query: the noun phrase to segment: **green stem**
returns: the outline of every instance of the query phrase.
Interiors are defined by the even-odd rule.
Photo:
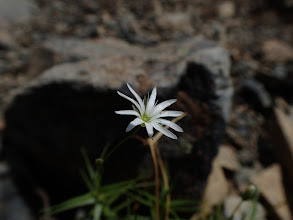
[[[231,215],[228,220],[233,220],[234,216],[236,212],[239,208],[243,202],[243,201],[242,199],[234,209]]]
[[[112,153],[118,149],[118,147],[119,147],[125,142],[137,133],[140,128],[140,126],[136,128],[131,134],[126,137],[115,146],[114,147],[106,156],[104,160],[104,162],[110,157]]]
[[[252,212],[250,218],[250,220],[256,219],[255,218],[255,217],[257,209],[259,195],[259,191],[257,191],[253,199],[253,207]]]
[[[154,166],[155,180],[155,220],[159,220],[160,219],[159,202],[159,187],[160,185],[159,180],[159,176],[158,163],[156,155],[155,146],[152,139],[149,138],[148,141],[150,148],[153,161]]]

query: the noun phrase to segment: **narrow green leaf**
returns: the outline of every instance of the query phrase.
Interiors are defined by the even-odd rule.
[[[53,206],[47,210],[51,212],[51,214],[55,214],[73,209],[79,207],[85,206],[87,205],[91,205],[95,203],[95,199],[92,194],[88,193],[73,198],[59,204]]]
[[[89,174],[91,180],[95,180],[96,177],[95,172],[91,164],[87,153],[84,148],[81,148],[82,155],[86,165],[87,170]]]
[[[156,198],[154,197],[156,196],[146,191],[142,190],[136,190],[134,191],[141,195],[145,197],[149,200],[154,202]]]
[[[130,215],[122,219],[125,220],[152,220],[152,218],[148,216],[134,215]]]
[[[118,205],[117,206],[112,208],[113,211],[117,213],[123,209],[129,207],[130,205],[131,204],[135,201],[131,199],[127,199],[127,201],[123,202],[122,202]]]
[[[198,204],[197,203],[196,201],[192,200],[176,199],[177,200],[172,200],[171,202],[171,206],[175,207],[178,206],[194,205]]]
[[[150,207],[154,207],[154,203],[153,202],[143,198],[137,195],[132,194],[134,193],[128,193],[130,194],[126,194],[131,198],[134,199],[134,200],[139,202],[146,206]]]
[[[95,189],[95,188],[84,171],[82,169],[80,172],[82,178],[86,185],[89,190],[90,191],[94,191]]]
[[[100,189],[104,192],[114,191],[118,189],[125,188],[123,189],[128,188],[126,189],[133,187],[135,185],[136,181],[134,180],[126,180],[128,181],[124,181],[120,182],[107,185],[104,186]]]
[[[117,219],[116,214],[109,206],[104,206],[103,210],[103,214],[108,218],[105,219]]]
[[[98,204],[95,205],[93,213],[93,220],[100,220],[102,215],[102,210],[103,206],[102,205],[98,203]]]
[[[110,206],[124,194],[120,192],[116,193],[106,196],[108,197],[105,199],[105,203]],[[125,193],[128,191],[123,192]]]
[[[253,205],[252,212],[250,218],[250,220],[254,220],[256,215],[258,201],[259,195],[259,191],[257,191],[253,199]]]
[[[180,220],[180,218],[175,211],[171,210],[170,209],[170,213],[175,219],[176,220]]]
[[[221,220],[222,219],[221,216],[221,210],[222,208],[221,203],[218,203],[216,209],[216,214],[215,215],[217,220]]]
[[[110,146],[111,146],[111,142],[107,142],[105,146],[104,145],[103,150],[101,154],[100,158],[104,159],[107,153]]]

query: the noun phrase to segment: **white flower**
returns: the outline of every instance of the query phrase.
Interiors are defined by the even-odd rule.
[[[156,99],[157,91],[155,87],[152,92],[150,97],[146,101],[146,99],[142,100],[136,92],[131,88],[129,84],[127,84],[130,91],[133,94],[137,101],[125,95],[118,91],[117,92],[119,95],[128,100],[134,104],[133,109],[135,110],[125,110],[115,111],[116,114],[125,115],[131,115],[138,116],[134,120],[130,122],[125,131],[128,132],[138,125],[145,127],[150,138],[154,133],[153,128],[161,132],[168,137],[173,139],[177,139],[177,136],[170,131],[161,126],[164,125],[168,126],[178,132],[183,132],[182,128],[173,122],[162,118],[167,117],[178,117],[184,113],[180,111],[162,111],[167,107],[176,102],[176,99],[171,99],[157,104]]]

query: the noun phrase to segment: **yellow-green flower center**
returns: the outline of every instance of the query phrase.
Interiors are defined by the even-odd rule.
[[[145,122],[149,122],[150,121],[150,117],[148,116],[144,113],[142,117],[140,118]]]

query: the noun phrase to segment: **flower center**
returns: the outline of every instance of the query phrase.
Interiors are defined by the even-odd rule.
[[[145,114],[144,113],[141,119],[145,122],[149,122],[151,118]]]

